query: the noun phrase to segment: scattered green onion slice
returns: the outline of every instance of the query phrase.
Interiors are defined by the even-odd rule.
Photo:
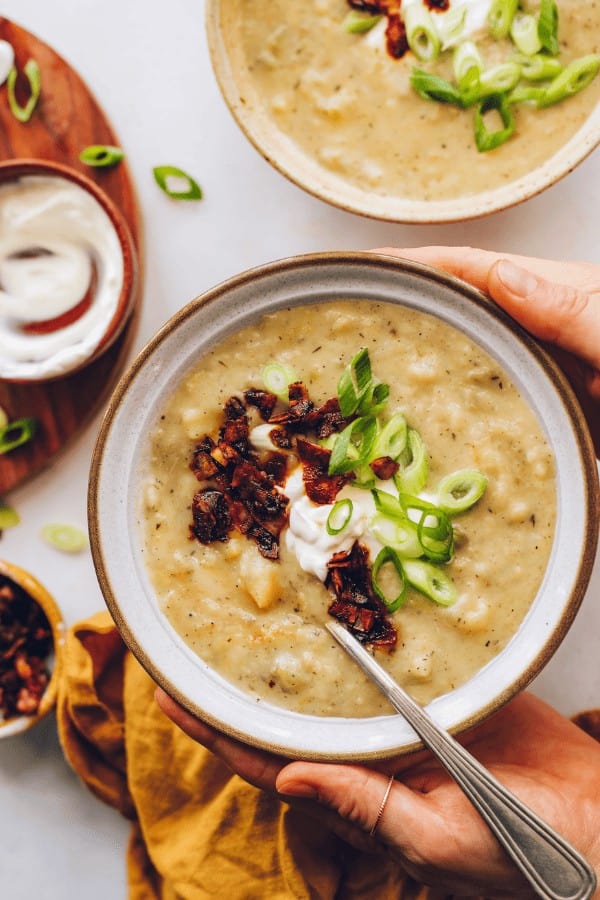
[[[296,382],[297,378],[294,372],[289,366],[276,362],[265,365],[261,372],[261,376],[263,383],[269,392],[276,395],[281,400],[287,403],[289,400],[289,385]]]
[[[558,9],[555,0],[541,0],[539,17],[538,22],[538,36],[542,47],[554,56],[558,55],[560,48],[558,38]]]
[[[0,532],[16,526],[21,523],[20,516],[12,507],[0,504]]]
[[[600,71],[600,54],[591,54],[573,61],[548,85],[538,103],[539,107],[547,107],[571,96],[587,87]]]
[[[333,448],[329,461],[328,471],[329,475],[338,474],[344,474],[357,469],[368,462],[371,451],[376,438],[378,429],[377,420],[370,415],[353,420],[338,436]]]
[[[406,518],[406,512],[399,499],[388,492],[380,489],[373,489],[371,493],[373,497],[376,509],[380,513],[388,518],[395,519],[402,519]]]
[[[474,78],[478,79],[484,67],[481,55],[476,45],[473,41],[467,40],[458,45],[455,50],[453,56],[453,67],[454,77],[460,90],[471,87]]]
[[[8,414],[6,412],[1,406],[0,408],[0,428],[2,428],[8,424],[9,420]]]
[[[536,20],[532,15],[524,13],[517,12],[511,25],[510,34],[513,42],[519,51],[527,56],[532,56],[538,53],[542,48],[538,33],[538,25]]]
[[[523,102],[532,102],[539,106],[539,103],[544,94],[545,90],[543,87],[528,85],[524,85],[520,84],[508,94],[507,101],[512,104]]]
[[[472,507],[483,495],[486,489],[488,481],[487,477],[477,470],[463,469],[446,476],[438,484],[437,498],[439,507],[447,513],[452,514],[463,512]]]
[[[401,558],[419,558],[425,553],[418,538],[416,525],[406,518],[398,519],[392,519],[382,514],[375,514],[371,519],[369,526],[372,533],[381,544],[392,547]]]
[[[389,612],[395,612],[403,603],[406,597],[407,591],[407,580],[404,575],[403,568],[403,564],[395,551],[390,546],[384,546],[378,554],[373,564],[371,577],[373,589],[377,595],[385,604]],[[384,566],[389,564],[393,567],[394,573],[400,583],[400,590],[395,596],[389,597],[380,581],[380,573]]]
[[[402,565],[405,577],[411,586],[439,605],[444,607],[452,605],[456,601],[458,594],[457,589],[450,577],[437,566],[432,563],[422,560],[404,560]]]
[[[407,447],[408,431],[407,421],[401,412],[395,412],[382,429],[377,438],[372,449],[370,461],[389,455],[395,461]]]
[[[464,106],[463,99],[459,90],[450,82],[439,76],[418,68],[413,67],[409,80],[413,88],[419,95],[425,99],[433,100],[458,106],[462,108]]]
[[[17,68],[13,66],[7,78],[7,91],[9,107],[13,116],[21,123],[26,123],[30,120],[38,102],[41,90],[41,75],[38,63],[33,59],[29,59],[23,68],[23,72],[27,79],[29,84],[30,95],[25,105],[21,106],[16,98],[15,91],[16,83],[18,75]]]
[[[91,167],[107,167],[114,166],[124,158],[124,153],[122,149],[116,146],[108,145],[90,145],[81,151],[79,157],[80,161]]]
[[[347,418],[356,412],[360,403],[372,380],[372,374],[368,349],[362,348],[353,358],[348,366],[346,366],[339,380],[337,389],[340,408],[343,416]]]
[[[443,17],[437,24],[437,28],[443,50],[444,50],[456,45],[460,40],[462,36],[466,22],[467,10],[466,4],[450,8],[446,11]]]
[[[335,502],[328,516],[326,524],[326,530],[329,535],[336,535],[341,533],[349,524],[353,513],[353,501],[349,498],[345,498]]]
[[[179,168],[172,166],[159,166],[153,168],[153,173],[155,180],[158,185],[167,195],[173,199],[186,200],[200,200],[203,196],[202,190],[197,182],[188,174]],[[187,188],[181,190],[169,185],[173,179],[187,183]]]
[[[424,488],[428,474],[428,461],[425,447],[420,435],[416,430],[408,428],[407,445],[396,461],[400,464],[400,468],[394,476],[394,481],[400,493],[417,494]]]
[[[475,111],[474,131],[476,145],[479,152],[487,152],[497,148],[506,142],[513,135],[515,128],[514,116],[510,104],[504,95],[498,94],[493,94],[482,101]],[[485,114],[495,109],[500,115],[503,127],[495,131],[488,131],[484,118]]]
[[[452,525],[448,516],[444,510],[420,498],[406,494],[400,494],[400,502],[405,511],[407,517],[411,521],[416,522],[418,539],[423,549],[424,554],[430,559],[437,562],[448,562],[452,557],[454,549],[454,539]]]
[[[36,418],[23,418],[8,423],[0,429],[0,454],[5,454],[28,442],[33,436],[36,430],[37,422]]]
[[[488,16],[488,26],[493,37],[497,39],[505,38],[509,34],[513,19],[516,13],[518,6],[518,0],[492,0]]]
[[[44,541],[56,549],[70,553],[76,553],[80,552],[87,547],[88,543],[87,536],[80,528],[66,524],[52,523],[44,526],[41,530],[40,534]]]
[[[381,19],[382,15],[375,15],[365,14],[355,10],[351,10],[342,22],[342,26],[343,30],[350,34],[361,34],[370,31]]]
[[[555,58],[540,53],[532,56],[518,56],[515,61],[520,65],[522,78],[526,80],[535,82],[549,80],[554,78],[562,72],[562,64]]]
[[[515,62],[507,62],[494,67],[482,73],[480,77],[480,99],[492,95],[505,93],[513,89],[519,81],[521,74],[521,67]]]
[[[434,20],[426,7],[420,3],[411,3],[404,11],[404,20],[407,41],[411,50],[419,60],[429,62],[434,60],[439,56],[441,44]]]

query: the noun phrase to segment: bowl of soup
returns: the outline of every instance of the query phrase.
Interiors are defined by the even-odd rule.
[[[441,724],[455,733],[483,719],[538,674],[568,630],[589,580],[597,536],[598,488],[594,453],[583,417],[562,374],[540,346],[482,294],[454,278],[415,263],[362,252],[304,255],[246,272],[199,297],[173,317],[139,355],[114,392],[94,451],[89,490],[90,535],[96,569],[105,600],[128,646],[154,679],[193,714],[253,746],[311,759],[375,759],[415,748],[413,732],[337,645],[325,625],[340,620]]]
[[[534,28],[524,54],[521,36],[489,29],[495,0],[411,0],[394,13],[395,4],[324,0],[307,3],[266,0],[248,4],[240,0],[212,0],[207,5],[207,27],[213,67],[228,106],[247,137],[270,163],[295,183],[324,200],[348,210],[381,219],[402,222],[451,222],[499,211],[535,195],[568,173],[597,146],[600,136],[600,37],[600,9],[581,0],[559,0],[557,32],[548,35],[542,26],[543,47],[536,32],[546,12],[535,2],[517,13],[514,26]]]

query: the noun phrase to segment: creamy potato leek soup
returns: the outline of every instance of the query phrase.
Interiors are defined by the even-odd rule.
[[[501,367],[466,336],[432,315],[394,305],[364,300],[332,302],[277,311],[215,345],[183,379],[162,410],[151,435],[140,515],[146,565],[162,611],[188,645],[226,679],[255,698],[307,714],[362,717],[391,712],[385,701],[324,628],[331,616],[341,621],[376,654],[383,666],[422,704],[464,683],[504,647],[518,628],[541,583],[550,552],[555,522],[555,480],[552,454],[538,422]]]
[[[558,28],[555,21],[553,0],[529,0],[515,13],[518,4],[509,0],[406,0],[401,4],[383,0],[367,2],[340,0],[228,0],[220,6],[221,32],[245,109],[255,109],[311,159],[346,182],[378,195],[420,200],[445,200],[493,189],[518,179],[544,163],[576,133],[599,101],[600,3],[595,0],[558,0]]]

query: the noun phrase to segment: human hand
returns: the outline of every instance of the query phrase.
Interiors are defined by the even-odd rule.
[[[328,817],[330,826],[341,836],[358,847],[374,849],[377,843],[395,856],[411,876],[421,882],[461,896],[484,895],[489,898],[527,898],[535,896],[459,788],[435,760],[426,754],[397,758],[378,768],[304,762],[292,762],[248,747],[225,736],[189,715],[160,690],[156,697],[163,711],[189,735],[220,756],[240,776],[261,789],[279,793],[287,801],[300,801],[308,813]],[[460,739],[472,753],[503,783],[586,856],[600,873],[600,745],[533,695],[521,694],[483,724]],[[368,833],[376,820],[390,774],[396,776],[373,838]]]
[[[565,371],[579,399],[587,419],[597,452],[600,457],[600,265],[583,262],[560,262],[462,247],[446,247],[433,246],[406,249],[382,248],[378,252],[410,259],[443,270],[460,278],[486,293],[534,336],[554,346],[554,357]]]

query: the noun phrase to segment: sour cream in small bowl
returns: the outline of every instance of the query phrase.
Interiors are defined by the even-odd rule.
[[[38,160],[0,162],[0,379],[22,382],[49,380],[66,375],[83,367],[104,352],[120,334],[132,309],[137,273],[136,252],[127,223],[109,197],[90,179],[61,164]]]

